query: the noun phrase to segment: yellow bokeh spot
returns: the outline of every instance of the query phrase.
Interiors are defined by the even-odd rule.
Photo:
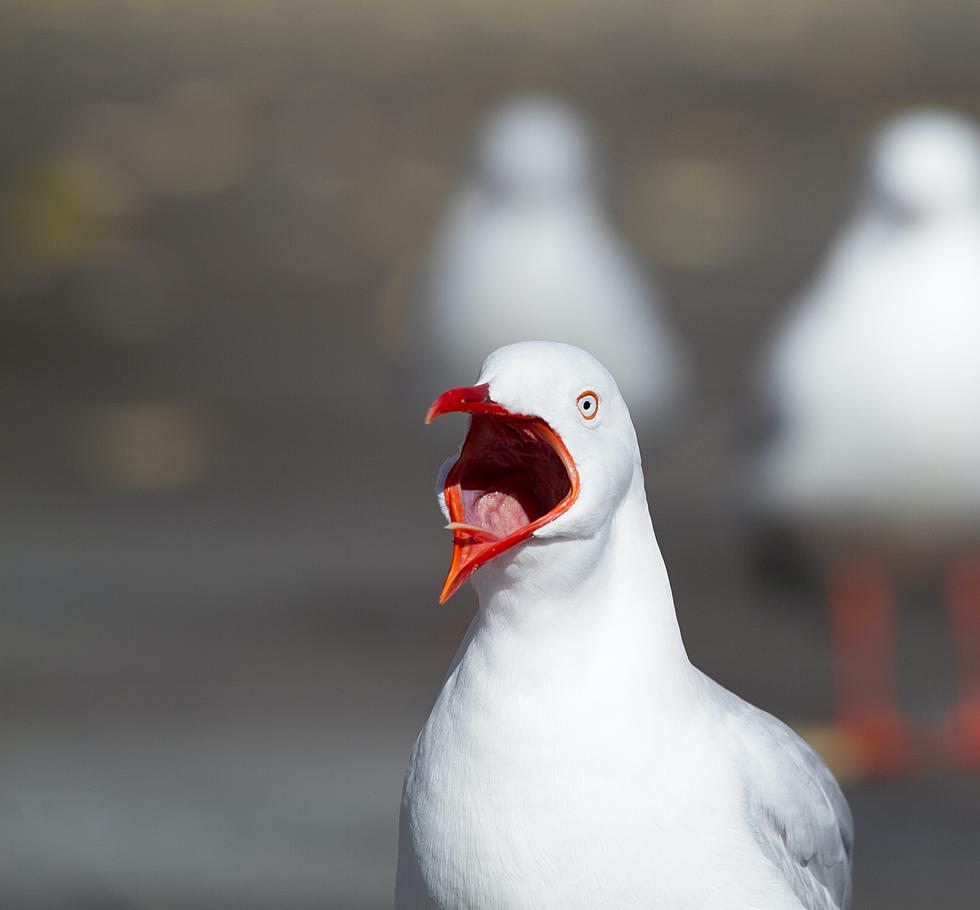
[[[113,172],[94,161],[83,157],[65,157],[47,162],[26,175],[6,192],[1,206],[5,245],[22,264],[31,266],[60,267],[78,265],[93,257],[111,230],[111,217],[127,210],[128,202],[125,187]]]

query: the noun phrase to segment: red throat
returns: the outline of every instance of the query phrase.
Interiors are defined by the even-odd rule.
[[[538,529],[570,509],[579,494],[579,478],[573,459],[558,434],[541,418],[513,413],[490,399],[488,385],[449,390],[434,402],[427,415],[427,423],[449,411],[463,411],[473,415],[460,455],[445,479],[444,493],[451,520],[448,526],[453,532],[452,562],[439,598],[443,604],[478,568],[527,539]]]

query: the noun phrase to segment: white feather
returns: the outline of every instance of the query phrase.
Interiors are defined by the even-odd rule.
[[[487,359],[480,377],[494,400],[515,412],[542,416],[562,438],[580,471],[581,494],[572,507],[518,547],[489,562],[473,577],[481,605],[412,753],[402,800],[396,903],[398,909],[649,908],[841,910],[850,904],[851,821],[845,800],[822,762],[784,725],[716,685],[690,664],[678,630],[669,582],[649,517],[635,432],[614,379],[592,356],[562,344],[524,343],[504,348]],[[596,419],[583,421],[574,402],[582,387],[597,390],[600,404]]]

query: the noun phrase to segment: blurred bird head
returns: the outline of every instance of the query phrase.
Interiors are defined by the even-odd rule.
[[[597,181],[595,155],[591,137],[585,124],[573,110],[561,102],[542,96],[528,96],[509,103],[493,112],[485,122],[479,135],[476,157],[476,180],[482,190],[497,199],[539,200],[559,198],[593,192]]]
[[[872,141],[868,162],[869,205],[878,215],[903,222],[925,220],[967,210],[980,211],[980,133],[970,120],[957,114],[937,109],[924,109],[906,113],[887,123]]]
[[[630,415],[613,377],[595,358],[579,348],[555,342],[523,342],[503,347],[487,357],[475,386],[452,389],[437,398],[427,413],[427,423],[450,411],[471,414],[470,426],[459,454],[442,481],[439,492],[454,535],[452,563],[439,600],[445,601],[480,567],[530,541],[603,541],[613,518],[634,482],[642,489],[639,448]],[[568,580],[587,563],[588,545],[576,547],[584,557],[565,560]],[[511,568],[523,573],[539,558]]]

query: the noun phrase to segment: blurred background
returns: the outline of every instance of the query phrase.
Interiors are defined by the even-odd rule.
[[[734,504],[737,440],[755,363],[776,318],[816,267],[853,203],[865,140],[882,119],[911,104],[940,103],[980,116],[980,3],[902,2],[558,2],[218,2],[8,0],[0,5],[0,324],[2,358],[0,712],[0,906],[15,908],[390,907],[398,806],[405,763],[474,602],[469,588],[439,609],[435,605],[450,550],[431,492],[435,470],[464,425],[426,429],[403,393],[412,365],[411,339],[433,244],[446,207],[468,166],[475,126],[488,107],[523,89],[553,91],[583,111],[599,137],[613,222],[664,292],[664,311],[690,355],[694,389],[670,431],[643,442],[651,504],[689,650],[697,665],[742,696],[795,723],[830,715],[834,702],[820,589],[767,587],[752,573]],[[958,909],[980,905],[980,776],[936,771],[905,780],[866,779],[839,766],[857,821],[856,907]],[[910,711],[933,717],[953,699],[946,615],[929,587],[902,616],[900,695]]]

